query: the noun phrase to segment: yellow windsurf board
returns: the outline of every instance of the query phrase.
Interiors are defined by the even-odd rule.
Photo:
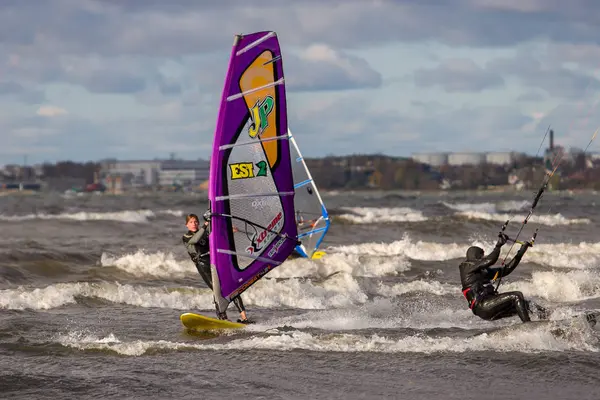
[[[185,313],[180,315],[180,319],[182,323],[186,328],[199,331],[217,330],[228,329],[238,329],[247,327],[245,324],[234,322],[227,320],[221,320],[194,313]]]

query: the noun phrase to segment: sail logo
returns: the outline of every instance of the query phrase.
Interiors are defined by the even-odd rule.
[[[251,138],[255,138],[261,135],[269,125],[268,118],[274,108],[274,98],[271,96],[267,96],[261,102],[260,98],[250,110],[251,123],[248,129],[248,133]]]
[[[286,239],[285,237],[282,237],[272,248],[268,253],[269,258],[270,257],[272,257],[280,250],[278,249],[282,246]]]
[[[270,243],[272,238],[276,235],[281,228],[283,224],[283,215],[281,210],[271,221],[267,227],[259,233],[254,233],[251,239],[251,244],[246,248],[246,252],[250,254],[254,254],[260,252],[264,247]]]
[[[254,209],[261,210],[268,206],[269,202],[268,204],[267,200],[260,198],[262,199],[257,199],[252,201],[251,205]]]
[[[245,162],[229,164],[231,175],[232,180],[242,179],[246,179],[263,176],[267,176],[267,165],[266,161],[260,161],[255,164],[251,162]],[[257,169],[255,172],[255,165]]]

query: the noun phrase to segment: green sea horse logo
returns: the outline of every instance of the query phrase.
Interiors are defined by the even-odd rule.
[[[274,100],[272,96],[266,96],[261,102],[260,98],[256,103],[250,110],[250,115],[252,122],[248,130],[248,133],[251,138],[254,138],[262,134],[269,125],[268,121],[268,117],[274,109]]]

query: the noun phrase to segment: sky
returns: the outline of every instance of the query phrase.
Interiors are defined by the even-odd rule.
[[[305,157],[374,153],[405,157],[418,152],[519,151],[535,154],[549,124],[555,130],[555,143],[584,149],[600,122],[599,105],[600,95],[600,3],[596,0],[247,0],[1,0],[0,13],[0,164],[54,162],[61,160],[94,161],[106,158],[129,159],[178,158],[193,159],[209,157],[220,97],[234,34],[271,30],[277,32],[282,49],[288,101],[289,125]]]

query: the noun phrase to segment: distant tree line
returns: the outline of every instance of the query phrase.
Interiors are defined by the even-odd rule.
[[[42,173],[44,178],[75,178],[84,179],[87,184],[94,183],[95,173],[99,171],[100,167],[99,163],[92,162],[80,163],[69,161],[60,161],[55,164],[45,163],[42,166]]]
[[[407,190],[437,190],[445,184],[449,185],[449,189],[465,190],[508,185],[510,176],[514,175],[527,188],[537,188],[543,180],[547,169],[552,168],[543,158],[525,157],[509,165],[500,166],[488,164],[457,166],[446,165],[439,167],[434,167],[406,158],[393,157],[377,154],[358,154],[346,156],[330,156],[305,160],[319,188],[331,190],[371,189],[388,190],[394,189]],[[600,189],[600,163],[590,164],[583,154],[561,165],[549,184],[556,189]],[[95,173],[100,171],[100,164],[93,162],[80,163],[71,161],[61,161],[54,164],[45,162],[37,171],[27,167],[19,176],[4,176],[5,181],[17,180],[37,176],[44,180],[58,180],[67,178],[78,179],[88,184],[94,183]]]
[[[331,156],[318,159],[306,159],[306,163],[319,187],[325,189],[362,189],[369,188],[385,190],[395,189],[408,190],[437,190],[445,184],[452,190],[465,190],[509,185],[509,176],[514,175],[525,188],[537,188],[543,181],[547,170],[552,168],[551,163],[545,163],[543,157],[523,157],[507,165],[485,164],[456,166],[446,165],[434,167],[405,158],[392,157],[381,155],[357,155],[339,157]],[[550,187],[556,189],[573,189],[577,188],[600,189],[600,164],[588,165],[585,156],[581,154],[571,160],[562,163],[550,181]]]
[[[0,180],[8,182],[15,181],[30,181],[38,179],[47,180],[69,178],[74,178],[82,180],[89,184],[94,182],[94,175],[99,169],[101,164],[93,162],[80,163],[71,161],[60,161],[53,164],[47,162],[38,167],[11,165],[4,168],[6,169],[0,175]]]

